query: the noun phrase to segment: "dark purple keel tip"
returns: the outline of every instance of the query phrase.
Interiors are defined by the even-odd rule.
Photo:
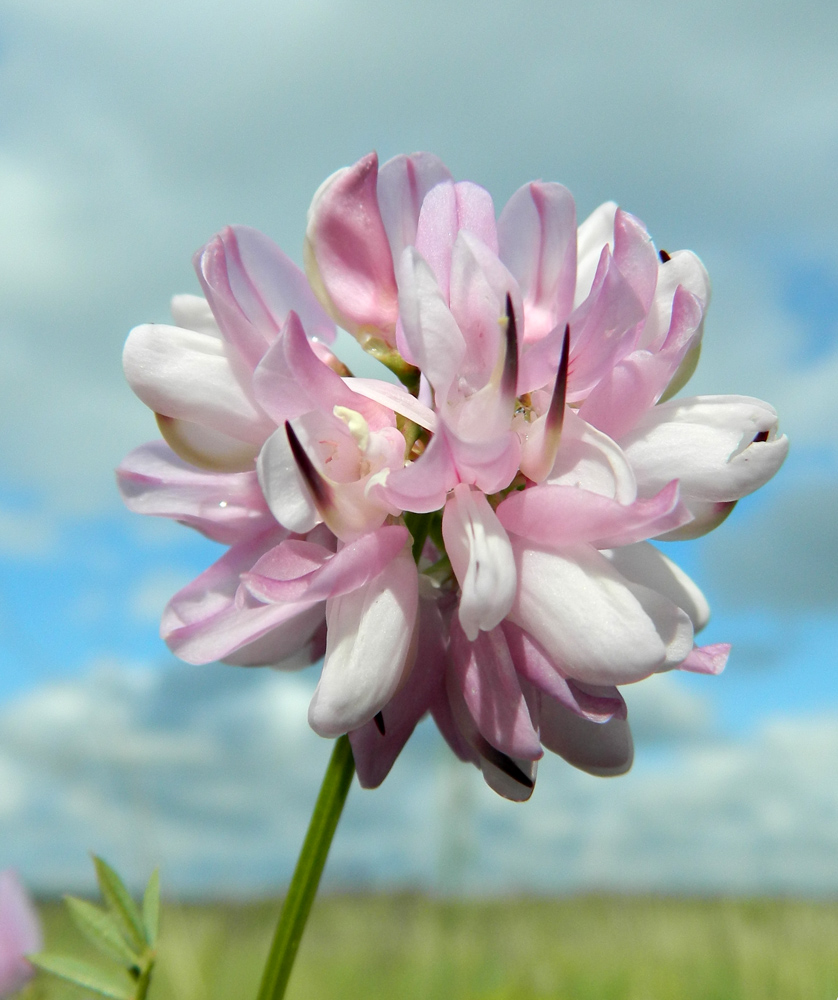
[[[555,435],[559,434],[563,425],[564,412],[566,400],[570,345],[570,329],[568,324],[565,329],[562,345],[562,349],[555,383],[547,418],[547,433]]]
[[[478,751],[487,761],[519,784],[528,789],[534,789],[534,781],[516,764],[514,760],[491,745],[485,739],[481,739]]]
[[[313,497],[315,504],[321,512],[331,505],[331,491],[329,485],[315,467],[296,435],[289,421],[285,421],[285,428],[288,441],[295,461]]]
[[[517,324],[510,294],[506,294],[506,339],[504,365],[502,377],[501,388],[503,395],[514,400],[517,392],[518,362],[518,347]]]

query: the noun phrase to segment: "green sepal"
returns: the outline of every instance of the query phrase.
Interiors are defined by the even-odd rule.
[[[403,517],[406,526],[410,532],[413,538],[412,547],[412,554],[415,562],[418,564],[429,531],[431,514],[419,514],[411,512],[404,512]]]
[[[117,873],[101,858],[94,855],[93,859],[100,889],[107,904],[119,922],[126,938],[138,952],[142,952],[148,943],[142,917],[133,899]]]
[[[156,944],[159,926],[160,892],[159,869],[154,869],[144,892],[142,913],[146,939],[149,946],[153,948]]]
[[[122,932],[121,924],[113,915],[86,901],[66,895],[65,902],[74,923],[85,937],[102,952],[129,968],[141,966],[140,956],[126,940]]]
[[[72,958],[47,953],[26,956],[28,960],[39,969],[113,1000],[133,1000],[135,987],[109,972],[86,962]]]
[[[364,350],[383,364],[398,377],[400,381],[412,395],[417,396],[419,389],[421,372],[419,368],[407,362],[396,349],[390,346],[381,338],[368,334],[364,337],[356,336]]]

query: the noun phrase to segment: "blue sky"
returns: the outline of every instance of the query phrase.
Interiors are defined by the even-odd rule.
[[[664,677],[627,692],[639,742],[635,771],[608,783],[545,763],[533,802],[518,808],[491,799],[469,769],[452,767],[430,731],[417,738],[379,793],[354,792],[329,871],[335,883],[453,885],[475,891],[534,886],[813,892],[838,890],[838,684],[838,446],[838,248],[834,233],[838,106],[832,81],[838,8],[827,2],[809,4],[805,20],[791,0],[752,4],[592,3],[432,2],[411,6],[375,0],[250,1],[234,12],[222,3],[115,4],[100,0],[7,0],[0,15],[0,299],[0,438],[0,830],[6,854],[33,884],[52,890],[84,885],[89,847],[104,851],[139,879],[160,858],[172,886],[191,893],[276,886],[286,878],[327,746],[304,727],[312,671],[298,677],[176,665],[157,636],[157,619],[167,597],[215,558],[219,547],[176,525],[152,523],[120,509],[111,472],[124,453],[156,434],[152,420],[123,383],[119,358],[125,334],[136,323],[165,318],[172,293],[197,290],[191,252],[229,221],[255,225],[299,259],[307,204],[323,177],[375,147],[383,157],[424,147],[442,156],[457,176],[484,183],[500,206],[516,187],[535,177],[562,181],[575,193],[581,216],[611,197],[645,221],[660,247],[694,249],[706,262],[714,287],[701,364],[689,392],[754,394],[775,404],[793,448],[781,476],[705,540],[672,547],[676,559],[704,588],[714,610],[706,641],[733,641],[730,669],[720,678]],[[417,841],[417,816],[430,825],[431,839]]]

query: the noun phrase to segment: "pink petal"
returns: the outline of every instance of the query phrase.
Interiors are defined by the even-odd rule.
[[[194,265],[210,306],[225,336],[251,368],[255,368],[292,309],[300,315],[310,335],[331,342],[334,338],[334,326],[317,301],[302,271],[265,235],[248,226],[227,227],[195,254]]]
[[[529,713],[502,630],[497,628],[489,632],[480,632],[475,642],[469,642],[457,623],[451,623],[451,655],[453,674],[461,688],[466,705],[481,735],[500,752],[512,757],[534,760],[542,756],[541,746]]]
[[[416,249],[429,264],[442,291],[444,299],[448,299],[450,282],[452,250],[459,232],[464,229],[477,237],[496,255],[498,248],[498,240],[492,198],[486,190],[470,182],[457,183],[443,182],[434,187],[425,197],[419,217],[415,245]]]
[[[451,180],[451,174],[440,159],[429,153],[420,152],[410,155],[398,155],[385,163],[379,170],[377,184],[377,197],[383,223],[388,236],[393,261],[398,260],[406,246],[415,244],[421,206],[427,193],[439,183]]]
[[[287,671],[302,670],[322,660],[325,652],[326,638],[325,610],[320,604],[303,611],[294,618],[224,656],[222,662],[227,665],[249,667],[270,667],[277,670]],[[300,635],[309,636],[300,640]]]
[[[277,605],[256,603],[240,585],[240,575],[251,568],[262,554],[283,540],[288,534],[281,528],[232,547],[224,556],[172,598],[164,612],[161,624],[161,635],[175,654],[190,663],[204,663],[223,658],[276,629],[286,655],[290,655],[309,642],[323,618],[323,602]]]
[[[628,772],[633,762],[634,752],[632,736],[626,719],[614,718],[604,723],[591,722],[570,711],[558,701],[543,696],[541,702],[541,739],[546,748],[560,755],[576,768],[597,776],[615,776]]]
[[[651,353],[647,350],[636,350],[623,359],[595,385],[579,411],[580,416],[617,440],[633,429],[639,420],[661,397],[676,375],[686,355],[699,343],[703,315],[700,302],[680,286],[673,296],[670,329],[659,352]]]
[[[512,758],[506,755],[502,755],[486,742],[483,748],[486,753],[480,753],[479,763],[485,783],[495,792],[510,801],[519,802],[528,801],[534,789],[538,762],[521,758]]]
[[[269,508],[277,521],[291,530],[302,534],[310,530],[322,519],[308,485],[299,467],[288,440],[285,426],[277,429],[267,440],[260,453],[257,463],[257,472],[261,488]]]
[[[523,298],[524,312],[524,342],[539,340],[556,327],[563,327],[571,313],[576,277],[576,214],[574,201],[568,190],[559,184],[534,182],[519,189],[505,206],[498,221],[498,237],[500,258],[518,281]]]
[[[270,551],[257,562],[251,571],[242,574],[242,581],[252,595],[263,602],[285,602],[323,600],[348,593],[370,582],[407,544],[410,535],[404,526],[391,525],[383,527],[341,547],[335,554],[316,564],[307,573],[291,575],[282,549],[295,544],[299,546],[312,543],[287,542]]]
[[[270,529],[273,520],[265,503],[255,472],[220,474],[201,471],[182,461],[162,442],[155,441],[132,451],[123,461],[117,470],[117,480],[123,500],[131,510],[144,514],[175,519],[190,525],[214,540],[230,545]]]
[[[690,251],[675,251],[658,268],[658,277],[654,297],[647,320],[641,333],[637,346],[652,351],[660,350],[671,326],[674,297],[679,287],[696,300],[703,316],[709,304],[711,293],[709,277],[700,259]]]
[[[593,388],[578,411],[582,418],[615,439],[630,431],[640,417],[653,405],[677,369],[677,364],[673,365],[669,357],[642,351],[635,351],[617,363]]]
[[[659,260],[650,236],[642,222],[622,209],[617,209],[614,220],[614,261],[621,273],[633,290],[645,314],[650,308],[655,292],[658,275]]]
[[[441,431],[434,435],[422,455],[415,461],[401,469],[391,472],[384,483],[374,485],[370,490],[371,499],[379,496],[385,501],[402,510],[425,513],[440,509],[443,505],[448,491],[456,485],[459,479],[445,432]]]
[[[613,250],[614,238],[614,221],[618,206],[613,202],[606,202],[593,211],[578,227],[577,236],[577,278],[574,299],[574,308],[583,302],[589,295],[603,250],[606,245]]]
[[[568,399],[572,401],[584,398],[590,390],[624,354],[632,348],[637,325],[645,318],[646,312],[636,294],[605,247],[602,254],[590,294],[572,313],[569,320],[571,333],[571,349],[568,380]]]
[[[339,375],[320,359],[312,348],[298,316],[293,311],[289,314],[282,331],[255,371],[253,379],[255,394],[261,405],[278,426],[313,409],[324,409],[329,413],[335,405],[352,406],[353,395]]]
[[[574,713],[593,722],[602,723],[615,716],[624,717],[626,710],[625,703],[616,686],[583,686],[565,677],[532,637],[507,620],[502,626],[516,671],[539,690],[560,703]]]
[[[313,287],[321,295],[327,308],[347,330],[362,340],[371,335],[382,338],[392,347],[395,343],[395,325],[398,313],[397,290],[389,241],[379,207],[377,195],[378,160],[374,151],[352,166],[339,171],[327,180],[316,193],[310,209],[306,237],[306,268]]]
[[[437,693],[432,699],[430,709],[434,722],[448,745],[459,760],[468,763],[472,763],[479,767],[479,755],[467,740],[460,726],[452,704],[452,698],[445,686],[442,691]],[[457,692],[456,697],[459,701],[462,715],[466,716],[471,729],[476,733],[476,728],[465,707],[461,693]],[[452,684],[452,689],[456,689],[456,684]],[[446,675],[450,675],[450,667]]]
[[[569,486],[540,485],[514,492],[498,506],[496,513],[502,525],[509,531],[533,540],[546,547],[557,549],[585,541],[597,548],[611,548],[644,540],[686,523],[691,519],[690,513],[679,501],[677,482],[671,482],[650,500],[638,500],[626,507],[607,497]]]
[[[512,801],[525,801],[530,798],[534,787],[537,761],[530,758],[515,758],[504,753],[491,744],[479,730],[465,700],[462,685],[454,669],[450,668],[446,676],[447,707],[439,712],[440,705],[432,707],[434,718],[454,751],[462,760],[471,760],[479,766],[488,785],[499,794]]]
[[[716,675],[720,674],[725,668],[731,648],[730,644],[724,643],[718,643],[699,647],[695,647],[680,665],[679,669],[697,673]]]
[[[446,429],[448,440],[456,471],[456,477],[461,481],[473,484],[486,494],[492,494],[508,487],[518,471],[521,455],[521,446],[519,436],[510,430],[485,441],[462,441]]]
[[[459,233],[453,247],[451,263],[450,288],[450,306],[451,312],[465,340],[466,352],[457,369],[458,378],[465,380],[472,391],[486,385],[502,361],[502,353],[506,350],[505,319],[507,296],[511,299],[515,317],[523,317],[524,310],[517,282],[493,251],[468,231]]]

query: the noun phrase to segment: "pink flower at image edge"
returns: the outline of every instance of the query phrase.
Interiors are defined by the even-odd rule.
[[[36,910],[16,872],[12,869],[0,871],[0,997],[10,996],[22,988],[36,972],[24,956],[40,951],[43,946],[41,924]]]

